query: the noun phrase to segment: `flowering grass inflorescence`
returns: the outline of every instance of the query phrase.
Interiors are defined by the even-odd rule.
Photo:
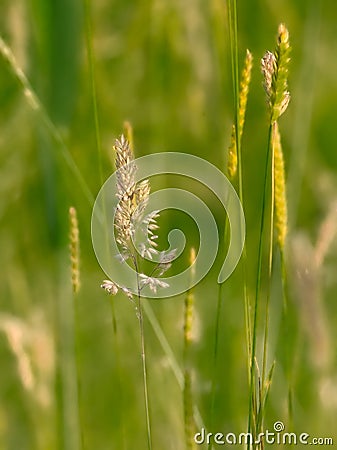
[[[145,215],[145,210],[148,204],[150,193],[150,185],[149,180],[135,181],[135,177],[137,169],[133,152],[128,140],[123,134],[116,142],[114,148],[116,154],[117,196],[118,202],[114,217],[114,226],[116,234],[116,239],[120,249],[120,258],[124,264],[129,259],[137,273],[139,295],[143,287],[148,286],[155,294],[158,288],[164,288],[169,286],[167,282],[159,279],[171,266],[171,262],[175,257],[175,250],[168,253],[158,251],[158,245],[156,241],[158,237],[156,233],[159,228],[157,221],[159,213],[156,209]],[[104,280],[101,287],[114,296],[119,291],[123,292],[131,299],[133,295],[127,286],[119,286],[111,280]],[[152,260],[154,255],[157,255],[158,261],[149,276],[140,272],[139,258]],[[135,244],[134,240],[136,234],[142,236],[142,242]]]
[[[245,58],[244,65],[241,76],[239,97],[238,118],[238,133],[237,133],[235,124],[232,125],[231,138],[230,145],[228,151],[227,171],[230,178],[232,179],[236,176],[238,160],[237,151],[237,142],[241,143],[245,119],[248,96],[250,82],[251,78],[251,74],[253,63],[253,57],[251,52],[247,49]]]
[[[264,79],[264,86],[267,97],[267,101],[270,111],[270,117],[272,129],[270,143],[272,149],[273,159],[275,216],[275,226],[277,234],[277,241],[282,252],[284,248],[287,229],[287,209],[285,179],[284,160],[278,123],[279,117],[284,113],[288,106],[290,99],[290,94],[288,90],[288,71],[290,59],[289,55],[291,50],[288,31],[284,24],[280,24],[278,30],[278,39],[276,48],[274,53],[267,51],[261,61],[261,68]]]
[[[267,51],[261,61],[262,70],[264,77],[264,86],[267,96],[267,100],[271,113],[271,122],[273,122],[279,118],[286,110],[290,100],[290,95],[288,89],[288,70],[290,59],[290,51],[289,34],[287,29],[284,24],[280,24],[278,30],[278,42],[274,53]]]

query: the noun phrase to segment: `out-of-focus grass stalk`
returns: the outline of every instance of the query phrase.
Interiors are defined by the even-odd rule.
[[[0,52],[2,56],[7,63],[12,73],[18,82],[22,90],[22,92],[31,108],[38,116],[58,146],[65,161],[77,180],[86,198],[90,205],[93,205],[94,201],[94,197],[89,188],[85,180],[73,158],[63,139],[61,134],[58,129],[50,118],[46,110],[25,74],[18,64],[14,55],[11,50],[2,38],[0,36]]]
[[[144,311],[161,346],[167,358],[172,371],[174,374],[181,391],[183,391],[184,387],[184,375],[173,351],[158,321],[148,300],[147,301],[144,297],[143,301],[143,305]],[[200,431],[203,427],[206,430],[205,422],[202,417],[200,411],[195,404],[193,408],[194,412],[194,420],[196,425]]]
[[[184,389],[183,393],[184,401],[184,411],[185,433],[185,442],[186,450],[192,450],[195,446],[194,438],[195,428],[193,413],[193,404],[192,383],[190,353],[190,347],[192,340],[193,308],[194,310],[194,295],[192,287],[186,294],[184,307]],[[192,248],[190,254],[190,267],[192,267],[191,273],[192,283],[196,271],[192,268],[196,257],[194,248]]]
[[[228,16],[230,36],[231,61],[232,71],[232,80],[234,99],[234,123],[232,135],[232,143],[235,143],[237,158],[238,184],[239,198],[244,208],[243,183],[242,162],[241,139],[243,124],[244,113],[240,112],[239,72],[238,55],[238,29],[237,0],[228,0]],[[254,330],[252,330],[250,311],[252,311],[247,289],[247,254],[245,245],[242,256],[243,260],[242,266],[243,276],[243,286],[245,313],[246,347],[247,349],[247,363],[249,390],[249,394],[248,431],[250,431],[251,425],[251,409],[253,397],[253,388],[254,384],[252,366],[253,368],[255,355],[253,349],[254,343]],[[252,58],[249,52],[247,52],[246,59],[246,63],[248,75],[247,86],[249,85],[251,67],[252,65]]]
[[[80,250],[79,229],[76,209],[74,207],[70,207],[69,212],[69,217],[70,231],[69,238],[70,242],[69,247],[70,251],[71,271],[71,276],[73,299],[73,306],[74,310],[73,317],[73,332],[75,352],[76,389],[77,388],[76,396],[77,402],[76,406],[74,404],[74,410],[76,407],[77,418],[76,424],[77,426],[76,432],[78,437],[79,448],[84,449],[84,434],[81,404],[81,387],[80,370],[81,364],[80,357],[79,324],[78,295],[80,288]]]
[[[212,431],[214,424],[214,414],[216,393],[217,377],[217,368],[218,354],[219,342],[220,322],[221,312],[223,301],[223,284],[218,285],[218,293],[216,311],[216,318],[214,334],[213,360],[212,363],[212,377],[211,394],[210,417],[210,430]],[[208,450],[212,448],[211,440],[208,446]],[[227,220],[225,226],[227,228]]]
[[[238,28],[237,5],[236,0],[228,0],[228,16],[230,36],[231,61],[232,71],[232,81],[234,100],[234,123],[232,129],[231,143],[229,150],[228,173],[233,180],[237,172],[238,191],[240,201],[244,209],[243,181],[242,164],[242,147],[241,143],[245,117],[247,100],[252,68],[252,55],[247,49],[244,67],[242,72],[241,85],[239,83],[238,43]],[[251,307],[247,289],[247,257],[246,246],[244,246],[242,258],[243,287],[245,314],[246,346],[247,350],[247,362],[248,374],[251,358],[251,326],[250,313]],[[237,165],[237,169],[231,171],[231,154],[236,155]]]
[[[95,61],[93,47],[92,19],[91,8],[91,4],[90,0],[83,0],[83,4],[85,24],[85,34],[87,55],[90,81],[91,96],[92,100],[95,132],[96,147],[98,159],[98,166],[101,185],[104,183],[103,174],[103,160],[100,129],[98,107],[98,103],[96,85],[96,74]],[[110,296],[109,301],[111,314],[112,328],[114,339],[114,347],[113,351],[115,356],[117,372],[118,388],[120,395],[120,413],[122,418],[121,421],[122,426],[120,427],[122,447],[126,449],[126,421],[125,417],[123,395],[121,371],[120,359],[119,342],[115,307],[113,297]],[[106,247],[110,258],[108,230],[105,231]],[[110,212],[106,211],[105,208],[106,202],[104,202],[103,211],[104,217],[108,217]],[[132,135],[132,129],[130,124],[129,134]]]
[[[91,18],[91,5],[90,0],[83,0],[83,4],[85,23],[85,30],[86,46],[88,62],[89,73],[90,79],[90,85],[93,108],[94,122],[96,145],[98,155],[99,175],[100,173],[101,184],[103,184],[103,171],[102,152],[100,131],[98,111],[98,105],[96,88],[95,71],[95,62],[92,42],[93,38]]]
[[[137,287],[138,291],[137,298],[137,315],[139,323],[140,334],[141,350],[142,369],[143,379],[143,388],[145,407],[146,420],[147,438],[148,450],[152,450],[152,437],[150,416],[149,405],[148,385],[147,368],[146,360],[145,341],[144,327],[143,310],[140,293],[141,289],[139,277],[139,270],[138,265],[135,258],[134,260],[135,268],[137,276]]]

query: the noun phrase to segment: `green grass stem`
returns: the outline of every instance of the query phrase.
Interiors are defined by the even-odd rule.
[[[263,248],[265,225],[265,215],[267,207],[268,192],[269,190],[268,176],[271,162],[271,145],[270,145],[272,133],[272,126],[269,126],[267,152],[265,161],[264,176],[264,182],[262,202],[261,208],[260,225],[258,252],[257,273],[256,277],[255,296],[252,331],[252,344],[250,368],[250,390],[249,397],[250,395],[248,417],[248,432],[252,432],[253,414],[253,403],[255,380],[255,369],[256,349],[258,326],[258,315],[260,291],[261,287],[262,271]],[[250,443],[246,448],[250,449]]]
[[[137,280],[137,291],[138,289],[136,305],[137,309],[137,316],[139,323],[140,338],[141,350],[142,372],[143,380],[143,389],[145,410],[146,420],[147,442],[148,450],[152,450],[152,437],[149,404],[148,383],[147,370],[146,357],[145,340],[144,327],[143,310],[141,298],[141,289],[139,277],[139,269],[137,261],[135,257],[133,259],[136,272]]]

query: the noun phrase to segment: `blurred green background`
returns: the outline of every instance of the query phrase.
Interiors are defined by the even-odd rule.
[[[126,119],[133,124],[136,156],[161,151],[182,151],[203,157],[224,171],[233,115],[227,4],[222,0],[148,1],[97,0],[85,8],[81,0],[0,0],[0,34],[15,56],[16,68],[7,61],[3,43],[0,58],[0,300],[0,449],[77,449],[76,424],[74,346],[72,335],[74,319],[68,244],[68,211],[71,204],[77,208],[81,242],[81,290],[78,296],[77,324],[81,412],[85,449],[146,449],[138,324],[133,305],[121,295],[113,299],[117,331],[114,335],[108,296],[99,287],[104,276],[93,254],[90,232],[92,200],[113,170],[112,146]],[[289,245],[289,272],[293,318],[288,336],[293,349],[293,430],[319,436],[334,436],[337,411],[336,323],[337,319],[336,252],[337,153],[336,149],[337,59],[337,7],[333,0],[252,0],[238,0],[239,56],[241,64],[247,47],[253,53],[254,63],[243,143],[244,208],[247,226],[248,288],[252,296],[254,291],[264,163],[268,126],[259,62],[266,49],[274,50],[278,24],[283,21],[289,29],[293,51],[289,81],[292,101],[280,123],[286,162],[290,224]],[[225,286],[221,322],[215,422],[211,431],[238,432],[246,430],[248,397],[242,283],[242,273],[239,268]],[[145,322],[154,449],[184,449],[183,397],[167,358],[150,324]],[[192,348],[194,395],[205,424],[209,427],[209,414],[217,286],[218,257],[214,270],[195,289],[195,337]],[[270,430],[275,420],[288,421],[284,347],[288,344],[278,338],[282,311],[278,263],[276,262],[271,309],[270,359],[277,361],[265,423]],[[150,303],[179,363],[182,359],[183,295]],[[182,259],[186,265],[189,246],[198,244],[194,226],[172,215],[160,221],[163,246],[168,230],[180,222],[190,243]],[[87,43],[88,38],[92,44],[101,150],[97,149],[92,82]],[[30,94],[17,77],[23,72],[43,108],[36,108]],[[217,205],[213,205],[219,225],[222,218]]]

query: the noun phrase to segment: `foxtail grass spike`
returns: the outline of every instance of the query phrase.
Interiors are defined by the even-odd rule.
[[[246,55],[245,59],[244,66],[241,77],[239,97],[239,121],[238,126],[239,132],[238,134],[240,141],[242,136],[245,119],[246,110],[249,88],[251,78],[251,74],[253,62],[253,57],[250,51],[247,48]]]
[[[185,307],[184,328],[184,335],[185,345],[189,345],[192,340],[192,326],[193,314],[194,296],[192,292],[190,292],[186,295],[185,302]]]
[[[230,145],[228,150],[227,171],[230,178],[233,179],[235,176],[237,172],[238,161],[237,154],[236,133],[235,125],[233,123],[232,128]]]
[[[285,174],[284,161],[279,130],[277,122],[275,122],[273,126],[272,142],[274,153],[274,179],[275,187],[274,191],[275,205],[275,226],[277,234],[277,241],[280,248],[283,252],[284,249],[287,231],[287,208],[286,191]]]
[[[238,137],[236,134],[236,128],[233,123],[231,134],[231,139],[228,154],[227,170],[229,177],[233,179],[237,172],[238,158],[237,154],[237,150],[238,140],[241,144],[241,140],[244,126],[246,110],[249,88],[251,77],[252,64],[253,58],[251,53],[247,48],[243,71],[241,77],[239,97],[238,122]]]
[[[290,53],[291,49],[289,41],[289,34],[287,29],[284,24],[280,24],[278,30],[278,39],[276,48],[274,53],[267,51],[261,61],[261,68],[264,78],[264,87],[266,92],[268,104],[270,108],[272,122],[276,121],[286,110],[290,100],[290,95],[288,89],[288,71],[290,59]]]
[[[69,247],[70,249],[71,273],[72,288],[74,293],[78,293],[80,286],[80,271],[79,264],[80,260],[79,237],[79,230],[78,226],[77,213],[75,207],[70,207],[69,211],[70,233],[69,237],[70,243]]]

